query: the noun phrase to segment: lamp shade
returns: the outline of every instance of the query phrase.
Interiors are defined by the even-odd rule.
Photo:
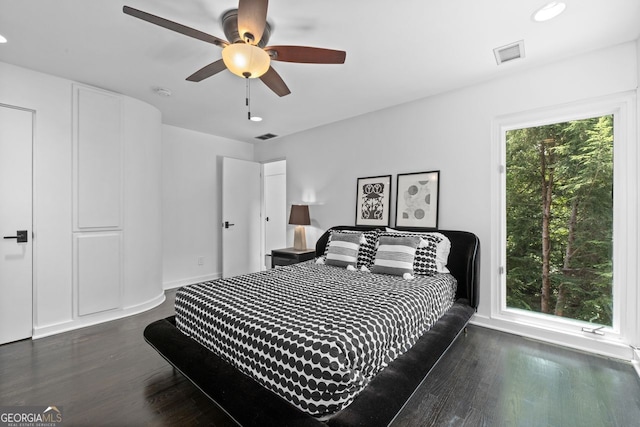
[[[257,78],[268,72],[270,65],[270,58],[268,53],[262,49],[256,46],[240,42],[228,45],[222,50],[222,58],[225,65],[229,71],[241,77],[250,78]]]
[[[309,209],[307,205],[292,205],[289,220],[289,224],[294,225],[311,225],[310,220]]]

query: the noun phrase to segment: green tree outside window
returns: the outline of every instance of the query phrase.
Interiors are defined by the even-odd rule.
[[[610,326],[612,325],[612,308],[613,162],[613,115],[509,131],[506,135],[506,202],[507,236],[506,256],[507,264],[507,306]]]

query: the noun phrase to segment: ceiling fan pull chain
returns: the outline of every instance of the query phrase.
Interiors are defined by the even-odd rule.
[[[246,104],[248,111],[248,120],[251,120],[250,98],[250,80],[247,76],[247,78],[245,78],[246,82]]]

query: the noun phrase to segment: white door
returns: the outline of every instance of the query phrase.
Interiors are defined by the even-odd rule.
[[[265,245],[266,265],[267,269],[271,267],[271,260],[270,255],[272,249],[277,249],[286,247],[286,227],[288,219],[286,215],[287,211],[286,198],[286,161],[281,161],[264,164],[264,171],[263,175],[264,187],[264,209]]]
[[[223,278],[260,271],[261,263],[261,219],[260,215],[261,193],[261,179],[260,175],[261,167],[259,163],[223,157],[222,222],[223,231],[222,236],[222,274]]]
[[[32,301],[32,158],[33,132],[33,112],[4,106],[0,106],[0,234],[3,238],[0,242],[0,344],[31,337],[33,328]]]

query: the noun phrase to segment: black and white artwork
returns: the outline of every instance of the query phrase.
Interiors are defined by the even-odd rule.
[[[439,171],[431,171],[417,173],[399,174],[397,178],[396,223],[396,227],[420,227],[428,229],[436,229],[438,225]]]
[[[357,183],[356,218],[356,225],[389,226],[389,211],[391,187],[391,175],[385,175],[385,176],[358,178]]]

